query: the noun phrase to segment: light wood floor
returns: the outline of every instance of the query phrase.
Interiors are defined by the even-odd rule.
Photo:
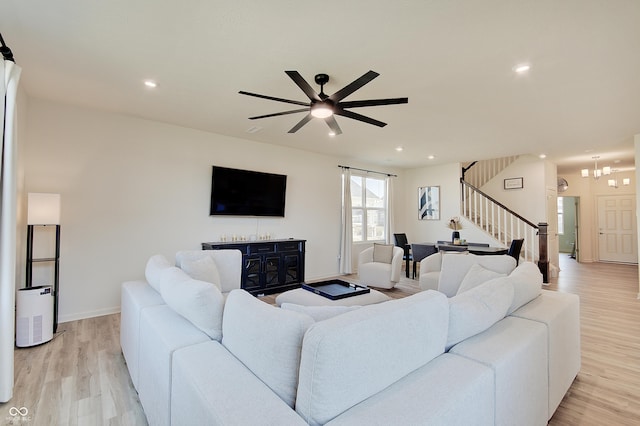
[[[15,383],[14,398],[8,403],[0,405],[0,424],[37,425],[145,425],[146,421],[135,391],[132,386],[119,346],[119,314],[61,324],[56,338],[49,343],[33,348],[15,349]],[[553,279],[548,289],[578,294],[581,298],[582,369],[551,421],[549,425],[640,425],[640,302],[637,298],[638,290],[638,269],[635,265],[595,264],[579,264],[565,255],[561,255],[561,271],[558,279]],[[417,281],[403,278],[398,288],[385,292],[393,298],[404,297],[417,291]],[[26,419],[9,415],[12,407],[26,407],[29,411]],[[275,296],[266,296],[263,301],[273,303]]]

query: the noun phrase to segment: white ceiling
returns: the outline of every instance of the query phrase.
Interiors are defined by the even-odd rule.
[[[633,134],[640,134],[640,0],[494,0],[334,1],[272,0],[266,1],[176,0],[1,0],[0,5],[0,31],[23,71],[21,84],[30,96],[96,108],[261,142],[284,145],[375,164],[405,168],[456,161],[462,162],[511,155],[544,153],[564,171],[593,165],[592,155],[601,155],[600,164],[633,168]],[[384,129],[337,116],[343,134],[331,139],[325,122],[313,120],[294,135],[286,133],[303,117],[302,113],[251,121],[247,117],[293,109],[291,105],[237,94],[241,90],[301,101],[309,100],[283,71],[297,70],[315,89],[314,74],[327,72],[331,79],[324,92],[333,93],[371,69],[381,75],[344,100],[409,97],[409,104],[360,108],[354,111],[388,123]],[[533,68],[525,75],[516,75],[512,67],[526,61]],[[155,91],[142,86],[145,78],[158,81]],[[254,125],[263,128],[255,134],[245,132]]]

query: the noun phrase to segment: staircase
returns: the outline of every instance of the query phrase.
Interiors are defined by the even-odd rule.
[[[520,157],[518,156],[508,156],[494,159],[475,161],[462,168],[462,175],[464,180],[477,188],[480,188],[512,163]]]
[[[518,157],[507,157],[499,159],[474,162],[463,168],[461,182],[461,214],[467,219],[500,243],[509,247],[513,239],[524,239],[522,250],[520,254],[521,259],[537,263],[543,275],[544,282],[548,282],[547,276],[548,268],[547,241],[547,223],[542,223],[537,225],[513,211],[482,191],[475,185],[466,179],[468,177],[475,182],[487,182],[514,161]],[[473,170],[478,166],[480,170]]]

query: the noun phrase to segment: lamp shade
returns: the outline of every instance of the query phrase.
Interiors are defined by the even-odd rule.
[[[60,194],[42,193],[28,193],[27,220],[27,225],[56,225],[60,224],[60,214],[61,198]]]

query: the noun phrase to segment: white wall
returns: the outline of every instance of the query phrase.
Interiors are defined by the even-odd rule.
[[[404,173],[405,187],[405,208],[402,213],[406,230],[397,229],[397,232],[405,232],[410,243],[433,242],[440,240],[451,240],[452,230],[447,227],[450,218],[456,216],[460,217],[460,201],[461,197],[460,186],[461,165],[457,162],[448,164],[408,170]],[[440,205],[441,209],[440,220],[418,220],[419,215],[418,202],[418,188],[427,186],[440,186]],[[460,232],[462,238],[472,241],[484,241],[487,237],[478,230],[469,222],[463,219],[463,228]]]
[[[277,238],[295,237],[307,240],[306,279],[311,280],[337,275],[341,201],[339,164],[357,166],[344,160],[283,147],[278,147],[175,126],[35,99],[31,99],[28,116],[29,136],[26,152],[26,191],[60,193],[62,201],[61,236],[60,297],[59,316],[60,322],[119,311],[120,286],[123,281],[143,278],[145,263],[150,256],[159,253],[171,259],[179,249],[200,249],[200,242],[218,241],[221,235],[245,235],[269,233]],[[288,175],[286,218],[222,218],[208,216],[212,164]],[[398,196],[402,199],[402,187],[398,185]]]

